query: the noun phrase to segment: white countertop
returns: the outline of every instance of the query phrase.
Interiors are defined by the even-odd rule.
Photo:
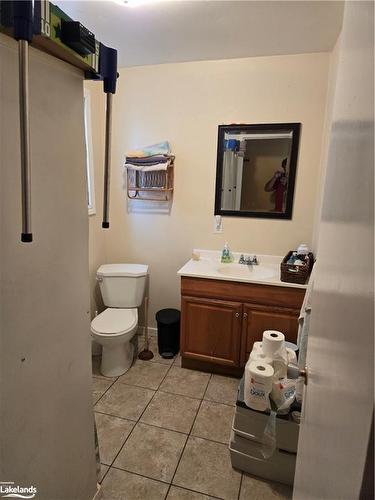
[[[259,265],[249,265],[238,264],[241,253],[245,255],[255,255],[247,252],[233,252],[234,263],[221,263],[221,251],[203,250],[197,249],[193,251],[200,254],[200,260],[195,260],[191,259],[176,273],[180,276],[241,282],[306,289],[307,284],[303,285],[284,282],[280,281],[280,264],[283,258],[282,256],[257,255]]]

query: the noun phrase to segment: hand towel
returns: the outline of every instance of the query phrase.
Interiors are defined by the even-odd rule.
[[[167,161],[163,163],[159,163],[148,165],[142,165],[127,162],[124,166],[129,169],[146,172],[149,171],[154,171],[167,170],[171,163],[170,161]]]
[[[139,158],[143,158],[158,155],[169,155],[171,151],[168,141],[163,142],[137,149],[138,150],[129,151],[126,156],[134,158],[135,157]]]

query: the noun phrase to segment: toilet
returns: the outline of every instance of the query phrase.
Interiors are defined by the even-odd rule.
[[[137,332],[138,322],[138,307],[142,304],[149,266],[137,264],[106,264],[99,267],[97,271],[97,279],[99,283],[103,301],[107,309],[94,318],[91,324],[92,339],[102,346],[102,357],[100,371],[105,376],[112,377],[122,375],[131,367],[134,355],[134,347],[131,340]]]

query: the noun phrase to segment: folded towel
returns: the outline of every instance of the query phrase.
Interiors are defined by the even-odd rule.
[[[146,172],[150,171],[154,171],[167,170],[167,168],[171,165],[171,161],[167,161],[163,163],[149,164],[149,165],[129,163],[131,162],[127,161],[124,166],[129,169]]]
[[[144,147],[136,150],[130,151],[127,153],[127,157],[135,158],[133,157],[142,158],[158,155],[169,155],[171,151],[169,145],[170,144],[166,141],[160,143],[149,146]]]
[[[174,156],[166,156],[164,157],[158,157],[163,159],[155,160],[152,159],[156,157],[150,157],[142,159],[136,158],[126,157],[125,162],[125,166],[130,165],[130,164],[136,166],[141,167],[145,167],[161,165],[163,166],[167,163],[171,165],[174,161]]]
[[[175,157],[168,155],[153,155],[155,156],[143,157],[142,158],[136,157],[131,157],[127,156],[126,159],[126,163],[131,163],[141,165],[155,164],[160,163],[164,163],[171,159]]]

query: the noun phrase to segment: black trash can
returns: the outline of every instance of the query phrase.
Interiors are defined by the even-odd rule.
[[[156,313],[156,318],[158,330],[158,346],[159,354],[164,358],[171,358],[179,352],[180,346],[180,311],[175,309],[162,309]]]

